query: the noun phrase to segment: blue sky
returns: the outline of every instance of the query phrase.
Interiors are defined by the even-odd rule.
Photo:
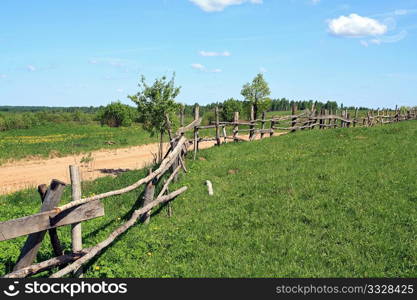
[[[190,104],[221,101],[231,97],[241,99],[240,92],[242,85],[250,80],[259,72],[263,72],[272,92],[271,96],[295,99],[335,100],[346,105],[381,107],[417,104],[417,0],[235,0],[120,0],[46,1],[0,0],[0,105],[97,106],[120,100],[125,103],[130,103],[126,96],[138,91],[137,83],[141,73],[151,82],[155,78],[176,72],[176,82],[183,87],[177,100]]]

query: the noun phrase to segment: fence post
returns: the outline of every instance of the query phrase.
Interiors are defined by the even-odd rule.
[[[324,114],[324,110],[322,107],[320,110],[320,115],[319,128],[322,129],[324,128],[323,123],[324,125],[324,120],[323,118]]]
[[[198,126],[195,126],[194,129],[194,159],[195,161],[198,149],[198,138],[199,140]],[[199,108],[198,104],[195,104],[194,111],[194,120],[198,120],[199,118]]]
[[[346,119],[351,121],[350,118],[350,112],[347,111],[346,114]],[[347,122],[347,126],[348,128],[351,127],[351,122]]]
[[[254,136],[255,124],[255,120],[254,105],[251,105],[250,120],[251,125],[250,126],[249,140],[253,140]]]
[[[22,247],[20,255],[14,267],[13,272],[20,269],[31,265],[35,259],[40,247],[44,237],[46,231],[43,231],[35,233],[29,235],[23,247]],[[58,205],[60,200],[66,184],[58,180],[53,179],[51,183],[49,188],[45,196],[40,212],[43,212],[51,210]]]
[[[291,112],[292,116],[293,116],[291,120],[292,120],[291,123],[291,127],[295,127],[297,119],[295,116],[295,115],[297,111],[297,106],[294,102],[291,107]],[[294,132],[295,130],[296,129],[292,129],[291,132]]]
[[[81,191],[81,181],[80,176],[79,167],[75,165],[70,165],[69,169],[70,173],[70,177],[72,190],[72,201],[76,201],[81,199],[82,192]],[[77,223],[71,225],[72,253],[76,253],[82,250],[82,226],[81,222]],[[80,268],[74,272],[74,277],[83,277],[83,272],[82,268]]]
[[[399,116],[398,105],[396,105],[395,110],[395,121],[398,122],[399,122]]]
[[[216,125],[215,123],[216,129],[216,145],[219,146],[220,146],[221,142],[220,137],[219,118],[219,111],[218,106],[215,107],[215,111]]]
[[[270,137],[271,137],[275,134],[274,133],[275,120],[273,116],[271,120],[270,131],[271,129],[270,133]]]
[[[234,142],[238,142],[238,138],[237,140],[238,134],[239,129],[238,131],[238,129],[239,125],[238,127],[239,117],[239,112],[234,112],[234,116],[233,120],[234,124],[233,133],[233,138]]]
[[[358,108],[355,109],[355,114],[353,126],[356,127],[357,125],[358,112]]]
[[[265,124],[266,114],[264,111],[262,114],[261,129],[262,130],[261,133],[261,139],[263,139],[264,135],[263,129],[264,131],[265,129]]]

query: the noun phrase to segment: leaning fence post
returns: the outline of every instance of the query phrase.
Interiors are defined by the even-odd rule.
[[[155,178],[151,180],[146,184],[144,193],[143,202],[143,207],[150,203],[154,200],[155,186],[155,181],[154,183]],[[149,223],[151,211],[148,211],[141,216],[142,220],[141,220],[144,224],[148,224]],[[152,173],[152,169],[149,169],[149,174],[151,174]]]
[[[234,112],[234,117],[233,121],[234,123],[233,134],[233,138],[234,142],[237,142],[238,141],[237,136],[238,138],[238,134],[239,128],[238,130],[239,125],[238,127],[239,117],[239,112]]]
[[[81,181],[80,176],[79,167],[75,165],[70,165],[69,169],[70,173],[70,177],[72,190],[72,201],[76,201],[81,199]],[[72,252],[77,253],[82,250],[82,223],[71,224]],[[83,272],[82,268],[80,268],[74,272],[74,277],[83,277]]]
[[[54,251],[55,256],[59,256],[63,255],[63,251],[61,245],[57,232],[57,228],[52,228],[48,230],[48,231],[50,238],[51,244]],[[48,188],[46,184],[42,184],[38,186],[38,192],[41,198],[41,202],[43,203],[45,199],[45,198]]]
[[[198,126],[194,126],[194,159],[195,161],[198,149],[198,141],[199,137],[198,130]],[[194,120],[198,120],[199,118],[199,108],[198,104],[195,104],[194,111]]]
[[[35,259],[40,247],[44,237],[46,231],[41,231],[29,235],[23,247],[22,247],[20,255],[17,262],[14,267],[13,271],[15,271],[28,266],[32,264]],[[51,210],[57,206],[60,200],[66,184],[58,180],[53,179],[51,183],[49,188],[45,196],[40,212],[43,212]]]
[[[220,137],[219,118],[219,110],[217,106],[215,108],[215,116],[216,122],[215,126],[216,130],[216,145],[219,146],[220,146],[221,142]]]

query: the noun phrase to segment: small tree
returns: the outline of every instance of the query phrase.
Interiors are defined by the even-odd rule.
[[[243,87],[241,91],[242,96],[244,96],[246,101],[255,106],[254,107],[255,119],[257,119],[258,113],[264,111],[268,109],[271,101],[268,97],[270,94],[270,90],[266,81],[265,81],[262,73],[260,73],[253,79],[252,83],[246,83]]]
[[[137,104],[141,117],[144,129],[150,132],[151,136],[158,134],[160,138],[159,152],[158,157],[160,162],[162,160],[163,142],[163,138],[164,134],[167,129],[166,118],[167,114],[173,126],[178,121],[176,114],[179,108],[179,104],[174,101],[180,92],[180,87],[175,87],[175,73],[168,82],[165,76],[155,80],[152,86],[147,85],[143,74],[138,85],[141,90],[135,95],[127,97]]]
[[[237,112],[242,113],[243,107],[243,103],[233,98],[230,98],[223,102],[222,107],[221,115],[223,120],[226,121],[233,121],[234,116],[234,112]]]

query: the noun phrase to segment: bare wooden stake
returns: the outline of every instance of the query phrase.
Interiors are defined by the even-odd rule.
[[[69,167],[71,183],[72,191],[72,201],[76,201],[81,199],[81,180],[80,176],[79,167],[75,165],[72,165]],[[72,224],[71,234],[72,240],[72,252],[77,253],[82,250],[82,222],[78,223]],[[83,278],[83,272],[82,268],[74,271],[74,276],[77,278]]]
[[[251,122],[250,128],[249,139],[252,140],[254,139],[255,129],[255,114],[254,105],[251,105],[250,120],[250,124]]]
[[[221,142],[220,137],[219,118],[219,110],[217,106],[215,108],[216,127],[216,145],[219,146],[220,146]]]
[[[238,138],[237,140],[239,129],[237,128],[239,128],[238,124],[239,120],[239,112],[234,112],[234,119],[233,121],[235,125],[234,124],[233,133],[233,138],[234,142],[238,142]]]
[[[358,118],[358,108],[356,108],[355,111],[355,115],[354,119],[355,117],[353,125],[355,128],[357,126]]]
[[[198,130],[198,126],[195,126],[194,129],[194,159],[195,161],[198,149],[198,141],[199,137]],[[198,104],[195,104],[194,111],[194,119],[195,121],[199,119],[199,108]]]
[[[265,122],[266,117],[266,113],[264,111],[262,114],[261,129],[264,130],[265,128],[266,120]],[[261,139],[263,139],[265,133],[262,130],[261,133]]]
[[[213,188],[211,181],[207,180],[206,179],[206,184],[208,189],[208,193],[211,197],[212,196],[214,195]]]
[[[275,121],[273,117],[271,120],[270,129],[271,129],[270,133],[270,137],[272,137],[274,135],[275,125]]]
[[[297,122],[297,117],[295,117],[295,116],[297,112],[297,106],[294,102],[291,107],[291,113],[293,117],[291,123],[291,127],[295,127]],[[293,132],[296,130],[291,130],[291,132]]]

